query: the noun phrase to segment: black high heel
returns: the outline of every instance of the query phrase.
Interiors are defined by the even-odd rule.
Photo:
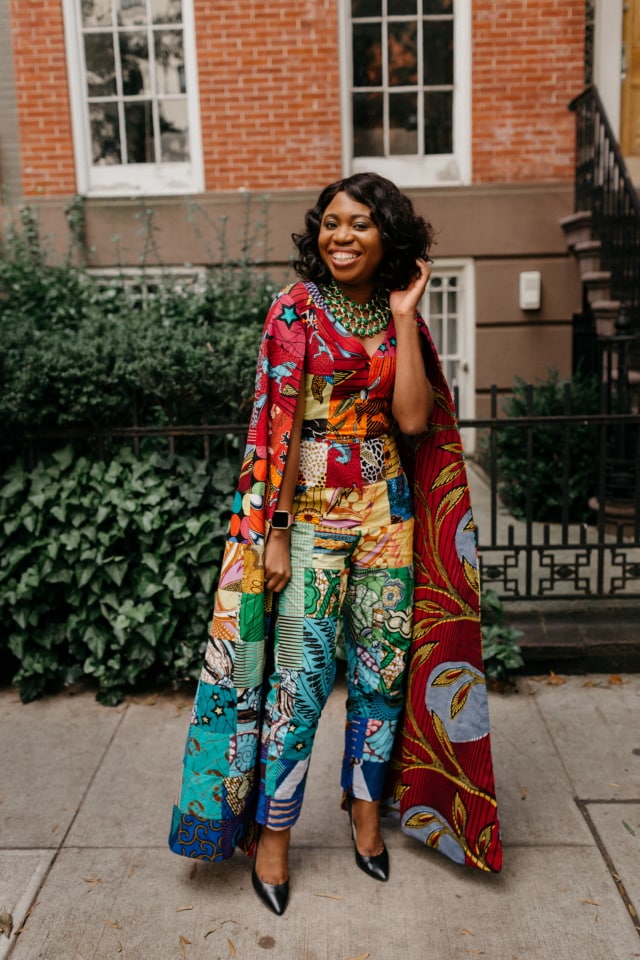
[[[258,877],[254,864],[252,872],[252,883],[256,893],[262,902],[274,913],[280,916],[285,912],[288,903],[289,895],[289,881],[279,884],[270,884],[263,881]]]
[[[383,843],[383,849],[380,854],[373,856],[367,856],[360,854],[357,848],[355,826],[352,815],[352,798],[349,794],[346,798],[346,803],[350,821],[356,863],[359,868],[369,876],[380,881],[387,881],[389,876],[389,858],[387,850]]]

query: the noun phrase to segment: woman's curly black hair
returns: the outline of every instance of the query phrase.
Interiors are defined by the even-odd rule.
[[[331,282],[331,275],[318,252],[318,237],[324,212],[338,193],[345,192],[353,199],[369,208],[371,217],[381,234],[384,254],[376,275],[376,285],[385,290],[404,289],[417,276],[416,259],[427,258],[433,239],[433,228],[414,209],[410,199],[389,180],[374,173],[360,173],[337,181],[324,188],[315,205],[305,215],[305,233],[291,235],[299,251],[299,258],[294,263],[294,269],[301,278],[320,284]]]

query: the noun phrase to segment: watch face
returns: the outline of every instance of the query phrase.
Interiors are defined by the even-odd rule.
[[[286,511],[280,510],[276,510],[273,515],[271,524],[274,529],[288,529],[291,524],[291,519],[290,514]]]

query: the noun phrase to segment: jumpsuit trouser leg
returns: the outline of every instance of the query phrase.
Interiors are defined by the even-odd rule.
[[[280,595],[275,633],[274,668],[270,678],[261,738],[261,770],[257,821],[273,829],[286,829],[294,825],[300,813],[314,738],[320,715],[332,689],[335,677],[336,638],[339,620],[343,625],[348,677],[347,724],[341,783],[347,794],[369,800],[381,799],[387,763],[403,703],[403,677],[412,624],[413,576],[412,558],[413,518],[390,523],[385,482],[365,488],[369,494],[360,527],[332,525],[326,516],[315,522],[297,519],[291,530],[292,578]]]

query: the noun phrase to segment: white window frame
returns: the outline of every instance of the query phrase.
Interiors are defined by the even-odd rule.
[[[189,162],[128,164],[97,166],[92,163],[92,149],[81,21],[80,0],[62,0],[73,139],[76,173],[76,189],[80,195],[102,197],[160,195],[174,195],[203,192],[204,178],[199,104],[193,0],[182,0],[183,19],[182,24],[184,44],[190,153]]]
[[[621,94],[623,35],[623,0],[596,0],[595,7],[594,36],[594,51],[593,78],[600,94],[615,136],[619,139],[621,114]]]
[[[350,0],[338,0],[339,19],[341,94],[343,176],[354,173],[372,171],[387,177],[402,187],[443,186],[458,186],[471,184],[471,0],[454,0],[454,81],[453,104],[453,153],[423,156],[353,157],[351,93],[352,70],[351,7]]]

